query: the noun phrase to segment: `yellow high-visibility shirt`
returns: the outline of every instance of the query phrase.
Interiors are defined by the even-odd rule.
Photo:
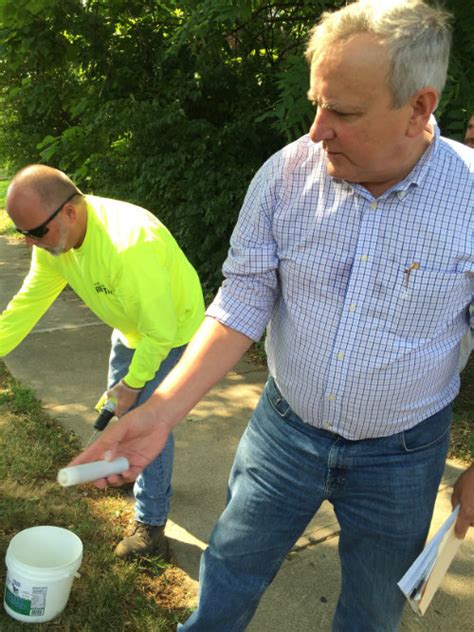
[[[56,257],[41,248],[33,247],[31,266],[21,288],[0,316],[0,356],[6,355],[22,341],[64,288],[68,284],[94,313],[105,323],[119,332],[121,340],[126,346],[135,350],[128,374],[123,378],[130,387],[140,388],[153,376],[171,349],[186,344],[196,331],[204,317],[204,303],[198,275],[166,227],[145,209],[124,202],[87,195],[87,229],[82,245]]]

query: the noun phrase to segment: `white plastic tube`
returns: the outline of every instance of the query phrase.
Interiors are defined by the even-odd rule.
[[[68,486],[95,481],[95,480],[106,477],[113,474],[119,474],[129,469],[129,463],[126,457],[120,457],[112,461],[107,461],[103,460],[60,469],[57,476],[58,483],[63,486]]]

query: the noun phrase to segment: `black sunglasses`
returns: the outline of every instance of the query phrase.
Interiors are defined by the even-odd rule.
[[[34,228],[25,230],[16,228],[16,232],[28,237],[36,239],[40,239],[46,235],[49,230],[48,225],[59,213],[67,202],[68,202],[76,195],[81,194],[77,191],[75,191],[44,221],[44,222],[38,226]]]

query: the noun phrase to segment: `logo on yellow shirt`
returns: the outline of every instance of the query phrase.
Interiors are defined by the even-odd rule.
[[[113,292],[105,286],[99,282],[96,282],[94,287],[97,293],[103,293],[107,295],[112,294],[113,294]]]

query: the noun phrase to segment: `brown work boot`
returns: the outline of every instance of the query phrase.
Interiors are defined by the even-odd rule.
[[[136,521],[134,530],[130,536],[126,537],[119,543],[115,549],[115,554],[119,557],[124,559],[136,556],[152,554],[160,556],[165,561],[169,561],[170,555],[168,541],[164,534],[165,525],[155,526],[145,524]]]

